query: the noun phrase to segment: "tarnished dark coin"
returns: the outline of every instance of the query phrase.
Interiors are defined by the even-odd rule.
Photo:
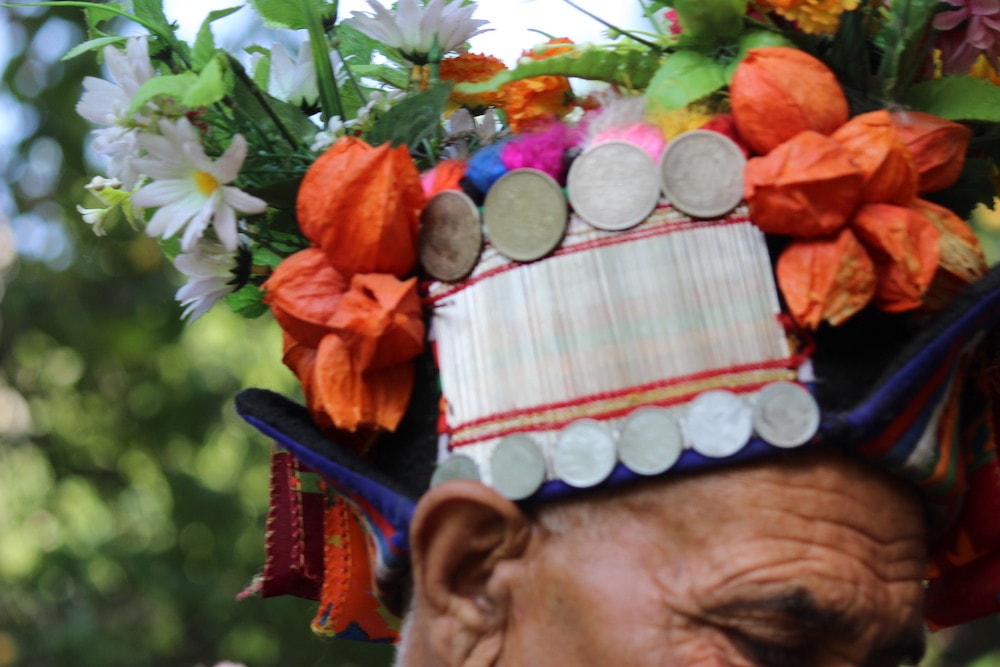
[[[480,481],[480,476],[477,464],[473,459],[468,456],[461,454],[452,454],[437,465],[431,479],[430,486],[434,487],[446,481],[458,479],[464,479]]]
[[[559,184],[550,176],[536,169],[524,168],[510,171],[499,179],[490,189],[484,202],[483,219],[490,243],[503,255],[515,261],[528,262],[544,257],[556,248],[564,235],[568,216],[568,206]]]
[[[790,382],[774,382],[763,388],[757,395],[753,408],[754,429],[761,438],[775,446],[785,448],[793,448],[806,443],[817,433],[820,421],[820,409],[815,399],[803,386]]]
[[[669,142],[661,158],[660,167],[663,191],[668,201],[678,210],[692,217],[701,218],[716,218],[726,214],[738,205],[743,198],[745,157],[738,145],[727,137],[717,132],[706,130],[692,130],[677,136]]]
[[[588,149],[574,161],[567,178],[567,188],[569,199],[576,213],[584,220],[596,228],[612,231],[625,230],[638,224],[647,218],[655,208],[660,198],[660,181],[656,166],[645,150],[631,143],[623,141],[609,141]]]
[[[458,281],[469,275],[475,267],[482,249],[483,237],[478,208],[469,196],[457,190],[446,190],[435,195],[421,213],[418,243],[420,262],[429,275],[441,281],[450,282]]]

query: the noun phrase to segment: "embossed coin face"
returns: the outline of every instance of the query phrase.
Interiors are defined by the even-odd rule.
[[[568,217],[568,206],[561,189],[556,181],[542,171],[525,168],[511,171],[503,176],[491,187],[484,202],[483,217],[489,240],[500,253],[513,260],[523,262],[532,261],[544,257],[557,247],[564,234]]]
[[[805,444],[817,433],[820,421],[820,410],[814,397],[802,386],[789,382],[775,382],[764,387],[758,394],[753,406],[753,422],[756,433],[763,439],[776,447],[791,448]]]
[[[664,472],[673,466],[681,455],[683,448],[682,432],[675,414],[669,409],[657,407],[643,407],[631,413],[624,423],[618,442],[618,457],[630,470],[643,475],[654,475]]]
[[[580,488],[592,487],[607,478],[615,467],[617,460],[615,441],[609,430],[596,420],[583,419],[572,423],[565,428],[560,435],[553,454],[553,467],[556,478],[572,486]]]
[[[634,144],[622,141],[611,141],[594,146],[583,153],[573,162],[568,175],[567,186],[569,199],[576,213],[595,228],[613,231],[627,229],[640,223],[650,215],[655,208],[660,196],[660,181],[655,164],[646,152]]]
[[[706,130],[693,130],[677,136],[667,145],[660,162],[662,185],[666,198],[678,210],[692,217],[701,218],[715,218],[726,214],[738,205],[742,198],[744,185],[743,176],[746,159],[738,145],[730,139],[719,133]]]
[[[499,443],[490,460],[490,468],[493,488],[511,500],[521,500],[527,498],[537,491],[544,481],[546,472],[544,457],[540,448],[530,437],[518,433],[506,437]]]
[[[480,477],[478,467],[474,460],[466,455],[458,454],[453,454],[446,459],[440,462],[436,468],[432,476],[430,486],[434,487],[446,481],[457,479],[466,479],[479,481]]]
[[[687,443],[696,451],[704,456],[715,458],[722,458],[730,456],[741,450],[751,438],[753,430],[753,415],[749,404],[732,392],[721,390],[713,390],[699,395],[689,404],[683,427]]]
[[[474,268],[481,252],[483,240],[479,211],[474,202],[463,191],[447,190],[439,193],[433,197],[421,213],[418,245],[421,264],[429,275],[441,281],[454,282],[466,277]]]

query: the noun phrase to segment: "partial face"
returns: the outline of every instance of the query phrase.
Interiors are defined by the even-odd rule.
[[[874,471],[830,453],[807,453],[779,461],[670,481],[658,480],[575,507],[551,510],[541,523],[548,526],[529,550],[522,579],[513,587],[500,665],[545,665],[664,667],[881,667],[920,657],[924,533],[921,509],[911,494]]]

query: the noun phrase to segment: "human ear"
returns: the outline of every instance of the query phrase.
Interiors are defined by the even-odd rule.
[[[453,480],[433,488],[420,499],[412,522],[410,538],[415,601],[414,608],[426,618],[427,639],[446,664],[489,664],[490,660],[481,654],[474,660],[468,660],[473,654],[498,650],[501,644],[508,599],[506,581],[498,566],[522,558],[530,538],[530,523],[517,505],[485,485],[467,480]]]

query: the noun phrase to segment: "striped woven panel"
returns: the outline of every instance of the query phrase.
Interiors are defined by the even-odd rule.
[[[791,358],[763,233],[749,222],[745,207],[718,221],[694,222],[665,206],[640,225],[625,232],[602,232],[573,217],[561,248],[550,257],[527,265],[511,262],[488,246],[474,274],[462,284],[431,283],[427,292],[433,308],[433,329],[451,447],[484,459],[501,437],[514,432],[531,432],[545,449],[546,439],[575,419],[616,420],[640,405],[678,405],[709,389],[724,387],[737,392],[750,392],[769,382],[794,378],[796,361]]]

